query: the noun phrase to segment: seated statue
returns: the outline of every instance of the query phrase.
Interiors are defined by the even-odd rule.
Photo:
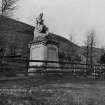
[[[36,24],[35,31],[37,31],[39,33],[47,33],[48,29],[48,28],[45,24],[44,26],[43,13],[40,13],[39,17],[36,18]]]

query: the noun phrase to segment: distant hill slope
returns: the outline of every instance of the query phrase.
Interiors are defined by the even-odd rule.
[[[62,51],[66,53],[66,54],[71,52],[71,50],[75,50],[79,51],[77,50],[81,48],[77,45],[73,43],[67,39],[58,35],[50,33],[51,36],[53,36],[53,40],[57,41],[58,43],[59,41],[59,46],[60,44],[59,49],[61,53]],[[75,53],[74,51],[73,53]]]
[[[1,47],[6,48],[7,51],[6,52],[7,55],[11,53],[12,54],[18,50],[19,53],[21,53],[23,49],[25,49],[27,47],[27,43],[31,41],[33,38],[33,29],[35,28],[27,24],[17,21],[16,20],[4,17],[0,17],[0,43],[1,41],[0,45]]]
[[[22,22],[20,22],[16,20],[9,18],[7,18],[3,16],[1,16],[0,19],[0,31],[6,30],[10,30],[23,32],[26,33],[33,34],[33,31],[34,27]]]
[[[93,60],[95,63],[100,60],[100,56],[103,54],[102,49],[98,48],[95,48],[94,46],[93,51]],[[81,46],[82,50],[79,52],[86,57],[86,46]]]
[[[7,50],[6,48],[8,54],[16,53],[21,54],[27,53],[26,52],[26,51],[28,43],[32,41],[34,36],[33,31],[34,33],[34,27],[22,22],[16,21],[16,20],[4,17],[0,17],[0,39],[1,37],[0,42],[3,42],[1,43],[0,43],[0,47],[7,48]],[[56,40],[59,44],[59,52],[64,54],[66,57],[71,56],[81,55],[85,57],[84,53],[85,51],[85,47],[81,47],[73,43],[65,38],[55,34],[51,33],[48,34],[52,36],[53,36],[53,40]],[[99,60],[99,58],[101,54],[101,50],[97,48],[94,48],[94,53],[96,61],[98,58]]]

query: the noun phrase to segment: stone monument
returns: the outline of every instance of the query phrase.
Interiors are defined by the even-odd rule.
[[[53,36],[50,35],[48,28],[45,24],[44,26],[43,13],[39,13],[41,14],[36,18],[36,25],[34,31],[34,38],[32,42],[30,44],[29,42],[30,52],[30,60],[36,60],[51,61],[59,61],[58,56],[58,48],[59,44],[55,41],[53,40]],[[50,67],[48,66],[55,67],[59,67],[59,64],[55,63],[47,63],[47,64],[44,62],[31,62],[30,61],[29,66],[35,66],[42,67],[40,66]],[[45,68],[43,69],[41,68],[42,69],[34,68],[29,68],[28,72],[33,72],[37,70],[51,70],[53,69],[49,69]]]

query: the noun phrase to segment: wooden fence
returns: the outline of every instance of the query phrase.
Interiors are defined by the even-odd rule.
[[[87,64],[89,65],[83,63],[69,62],[51,61],[35,60],[30,60],[24,59],[14,58],[6,57],[2,59],[0,66],[0,74],[3,75],[1,74],[6,75],[12,75],[10,76],[15,75],[21,74],[28,75],[30,73],[59,73],[61,74],[66,73],[77,76],[89,76],[100,77],[104,77],[105,73],[105,65],[101,64],[91,66],[91,64]],[[39,66],[29,66],[30,61],[31,62],[35,62],[33,63],[37,62],[38,63],[42,63],[45,65]],[[50,64],[56,63],[54,64],[59,64],[59,66],[48,66],[50,62]],[[29,69],[33,69],[33,71],[29,71]],[[92,67],[94,68],[91,68]]]

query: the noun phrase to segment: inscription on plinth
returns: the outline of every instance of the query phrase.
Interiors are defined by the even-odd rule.
[[[47,47],[47,60],[50,61],[59,61],[58,56],[58,49],[56,45],[48,44]],[[56,63],[48,63],[48,65],[46,66],[58,67],[58,64]]]
[[[31,44],[30,49],[30,60],[44,60],[42,61],[47,60],[47,47],[45,45],[41,44]],[[35,66],[40,67],[44,65],[44,62],[31,62],[30,61],[29,66]],[[36,68],[31,68],[30,67],[29,72],[32,71],[30,72],[37,70]]]

